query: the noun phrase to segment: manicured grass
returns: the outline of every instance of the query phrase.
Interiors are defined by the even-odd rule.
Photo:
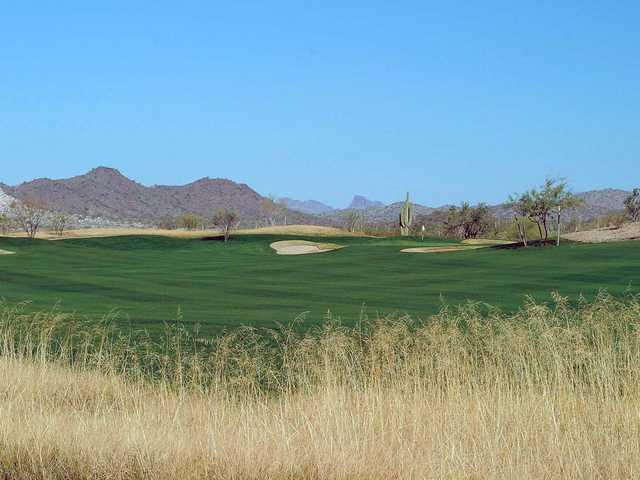
[[[32,300],[31,310],[49,309],[59,302],[59,310],[99,316],[117,308],[124,323],[130,321],[134,326],[150,328],[175,319],[179,310],[186,323],[200,323],[202,332],[213,332],[222,326],[245,325],[270,326],[278,322],[289,323],[298,315],[306,312],[308,323],[320,321],[329,309],[348,323],[356,321],[363,307],[370,317],[396,311],[424,317],[438,310],[442,301],[453,304],[471,300],[483,301],[510,310],[519,308],[526,294],[540,300],[549,299],[549,292],[557,290],[575,300],[581,294],[591,297],[602,287],[617,296],[640,283],[640,242],[592,245],[566,244],[559,248],[551,247],[514,250],[487,249],[435,254],[400,254],[400,248],[445,245],[453,242],[430,239],[424,241],[343,237],[329,240],[347,247],[337,251],[313,255],[279,256],[268,246],[272,242],[294,237],[258,235],[235,237],[228,245],[218,241],[136,236],[52,241],[0,238],[0,248],[17,254],[0,257],[0,296],[10,303]],[[311,241],[326,242],[327,238],[307,237]]]

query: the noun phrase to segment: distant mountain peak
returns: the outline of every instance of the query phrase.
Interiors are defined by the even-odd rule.
[[[373,201],[361,195],[354,195],[352,200],[347,209],[363,209],[383,207],[385,206],[383,202],[377,201]]]
[[[335,210],[335,209],[321,202],[314,200],[306,200],[302,201],[289,198],[283,197],[278,200],[285,204],[289,209],[300,212],[308,214],[319,215],[331,212]]]
[[[106,176],[121,177],[125,177],[120,171],[116,169],[111,167],[100,166],[90,170],[85,176]]]

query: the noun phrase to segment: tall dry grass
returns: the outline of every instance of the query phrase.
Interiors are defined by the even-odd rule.
[[[283,479],[554,478],[636,478],[640,473],[640,299],[634,296],[619,300],[603,294],[593,302],[570,307],[560,295],[549,306],[528,302],[517,314],[507,315],[478,304],[447,310],[421,323],[406,317],[364,320],[352,329],[329,317],[323,326],[303,334],[296,327],[265,331],[244,329],[210,341],[192,335],[177,324],[168,326],[164,336],[150,338],[139,332],[118,333],[107,320],[97,325],[54,312],[28,315],[6,305],[0,306],[0,477],[8,479],[152,478]]]

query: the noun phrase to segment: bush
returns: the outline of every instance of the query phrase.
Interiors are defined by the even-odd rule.
[[[165,230],[175,230],[177,227],[177,222],[175,218],[166,216],[167,217],[163,217],[158,221],[157,225],[157,228]]]
[[[178,218],[177,223],[178,228],[183,228],[189,230],[195,230],[202,226],[203,223],[201,218],[191,213],[185,213]]]

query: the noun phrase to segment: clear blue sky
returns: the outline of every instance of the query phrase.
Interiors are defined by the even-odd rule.
[[[0,1],[0,181],[13,184],[36,177],[58,178],[79,174],[97,165],[113,166],[144,184],[182,184],[204,176],[223,177],[247,183],[261,193],[322,200],[337,207],[346,204],[355,192],[390,203],[408,191],[421,203],[434,205],[465,200],[499,202],[511,193],[541,182],[547,175],[568,177],[574,191],[605,187],[631,188],[640,184],[640,1],[427,2],[423,1],[204,1],[200,2],[84,1]]]

